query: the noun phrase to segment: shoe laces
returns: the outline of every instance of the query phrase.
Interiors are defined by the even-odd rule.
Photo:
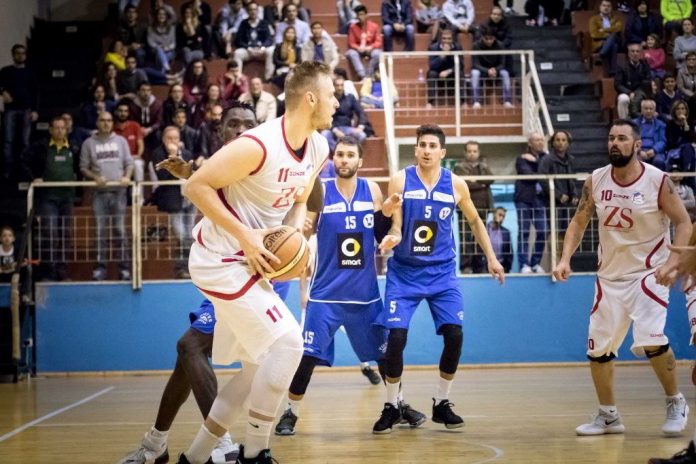
[[[667,399],[667,420],[679,420],[681,415],[681,409],[680,405],[681,401],[678,399],[673,399],[669,398],[671,399]]]

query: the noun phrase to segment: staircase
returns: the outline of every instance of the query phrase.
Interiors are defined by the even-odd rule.
[[[572,136],[571,153],[575,156],[576,172],[590,172],[594,169],[606,164],[606,122],[602,119],[602,115],[597,87],[585,69],[570,26],[535,28],[526,27],[522,18],[511,18],[512,24],[513,48],[534,50],[537,68],[554,129],[568,131]]]

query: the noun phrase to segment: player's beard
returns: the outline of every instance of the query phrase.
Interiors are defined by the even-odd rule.
[[[609,152],[609,161],[612,166],[619,168],[627,166],[630,162],[634,155],[632,152],[629,156],[625,156],[619,152]]]
[[[341,178],[345,179],[349,179],[353,177],[357,172],[359,168],[356,165],[356,167],[352,169],[348,167],[346,167],[347,171],[346,170],[345,174],[341,172],[341,168],[337,168],[336,171],[336,175]]]

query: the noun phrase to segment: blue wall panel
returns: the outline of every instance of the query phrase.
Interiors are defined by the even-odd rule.
[[[37,340],[39,370],[44,372],[172,369],[176,354],[176,341],[188,326],[188,311],[197,307],[203,297],[189,282],[167,283],[146,283],[142,290],[135,292],[127,284],[39,284],[37,294],[38,335]],[[460,279],[465,298],[464,325],[465,342],[461,362],[468,363],[584,361],[588,319],[594,288],[594,276],[575,276],[566,284],[555,284],[546,276],[508,277],[503,288],[490,278],[473,277]],[[442,345],[441,339],[435,335],[432,320],[426,306],[422,305],[413,317],[405,358],[406,364],[438,364]],[[693,358],[693,353],[688,344],[689,331],[683,293],[673,289],[666,332],[679,358]],[[336,342],[336,365],[353,365],[358,362],[344,334],[339,332]],[[299,318],[297,285],[293,283],[288,300],[295,315]],[[620,359],[634,359],[628,349],[631,343],[630,334],[620,353]]]

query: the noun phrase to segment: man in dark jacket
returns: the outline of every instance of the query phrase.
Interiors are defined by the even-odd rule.
[[[193,227],[195,216],[195,207],[186,199],[182,197],[180,185],[161,185],[154,191],[153,200],[159,211],[170,213],[170,221],[171,227],[179,242],[175,255],[176,259],[176,273],[178,278],[189,278],[186,268],[188,258],[188,250],[191,245],[191,231]],[[184,148],[181,143],[179,129],[173,126],[167,126],[162,132],[162,143],[152,153],[152,162],[156,164],[170,157],[179,157],[187,162],[191,160],[193,156],[191,152]],[[167,170],[157,170],[157,176],[159,180],[177,180]]]
[[[413,51],[415,44],[415,31],[413,23],[413,12],[410,0],[383,0],[381,8],[381,13],[383,25],[383,48],[385,52],[393,51],[393,35],[397,34],[405,36],[405,51]]]
[[[560,129],[551,136],[550,141],[552,147],[548,155],[543,157],[540,162],[538,170],[539,174],[551,175],[558,174],[575,174],[574,157],[569,154],[569,147],[571,142],[571,138],[569,133]],[[571,217],[571,209],[577,205],[579,199],[577,195],[576,183],[574,179],[556,179],[554,182],[556,214],[557,222],[557,230],[563,234],[567,228]],[[550,191],[549,182],[541,182],[541,185],[547,206],[549,205]]]
[[[124,9],[124,17],[119,26],[118,37],[128,49],[137,59],[137,61],[140,66],[144,65],[146,55],[147,33],[147,26],[139,21],[138,14],[136,6],[130,5]]]
[[[365,113],[355,97],[344,92],[344,79],[339,76],[334,78],[335,96],[340,104],[333,117],[332,129],[322,131],[322,133],[327,139],[332,154],[339,139],[346,135],[354,136],[360,144],[367,138],[365,131],[367,120]],[[354,120],[357,120],[357,125],[354,125]]]
[[[455,63],[453,55],[444,54],[439,56],[429,56],[429,64],[427,84],[428,92],[428,107],[435,105],[438,98],[438,89],[444,89],[446,98],[454,96]],[[440,41],[430,45],[428,51],[440,51],[445,52],[461,50],[461,47],[454,41],[452,31],[448,29],[443,29],[440,34]]]
[[[506,215],[507,210],[502,207],[496,207],[492,219],[487,225],[487,229],[495,255],[503,267],[506,273],[509,272],[512,266],[514,254],[512,246],[511,235],[510,231],[502,225]],[[484,264],[484,269],[487,269],[487,261],[484,256],[483,262]]]
[[[619,69],[615,77],[614,86],[618,95],[617,106],[618,117],[624,119],[629,117],[629,112],[631,117],[637,117],[640,111],[640,103],[652,90],[650,66],[645,61],[641,59],[641,45],[633,43],[628,45],[628,60],[626,64]]]
[[[516,180],[514,200],[517,211],[519,231],[518,248],[518,259],[521,273],[546,273],[540,264],[544,248],[547,229],[546,206],[540,181],[532,179],[533,180]],[[516,171],[518,175],[533,175],[538,173],[539,163],[544,156],[548,156],[544,151],[545,141],[543,135],[539,133],[534,133],[529,136],[528,143],[528,152],[519,156],[516,161]],[[535,232],[535,241],[529,244],[530,232],[533,225]]]
[[[473,98],[473,109],[480,109],[482,100],[480,84],[481,76],[487,79],[494,80],[492,79],[500,80],[502,84],[502,99],[504,107],[508,108],[512,108],[511,93],[511,84],[509,71],[505,66],[506,60],[504,55],[474,55],[472,60],[471,83]],[[496,38],[490,29],[486,27],[480,27],[481,38],[474,44],[473,51],[500,51],[504,50],[504,46]]]

